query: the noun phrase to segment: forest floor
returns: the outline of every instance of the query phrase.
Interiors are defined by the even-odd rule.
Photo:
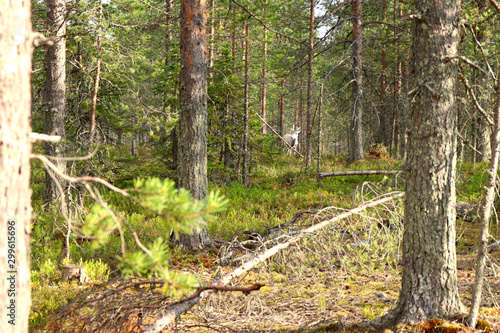
[[[402,198],[338,221],[294,243],[233,281],[234,286],[247,287],[257,283],[265,286],[246,294],[239,292],[214,292],[178,319],[173,327],[162,332],[331,332],[335,331],[358,332],[367,330],[354,325],[382,316],[395,305],[400,289],[402,221]],[[402,187],[396,176],[354,177],[337,177],[326,180],[320,188],[315,182],[315,173],[304,174],[300,167],[283,169],[275,166],[254,170],[253,187],[247,189],[234,184],[222,188],[231,201],[231,207],[215,221],[207,227],[214,242],[212,247],[202,252],[188,253],[172,248],[171,271],[194,274],[202,285],[208,285],[250,259],[259,251],[290,239],[297,232],[383,194]],[[32,332],[140,332],[169,308],[169,304],[180,299],[165,297],[156,280],[123,280],[116,275],[116,267],[111,262],[112,280],[82,285],[75,283],[63,284],[54,279],[33,284]],[[457,261],[460,297],[463,304],[469,306],[475,273],[474,269],[479,227],[474,221],[467,222],[458,217],[457,222]],[[499,244],[490,246],[488,265],[478,332],[500,332],[500,248]],[[476,203],[485,180],[484,166],[459,167],[457,191],[459,200]],[[438,320],[393,328],[391,332],[472,332],[455,319],[444,322]],[[396,167],[384,161],[363,163],[353,167],[358,170]],[[129,218],[150,232],[148,221],[136,214]],[[492,239],[500,239],[499,223],[492,223]],[[116,248],[104,249],[100,254],[109,253],[108,258],[115,258]],[[328,160],[330,167],[324,171],[345,170]],[[277,230],[271,227],[288,221],[287,226]],[[38,263],[39,271],[53,266]]]
[[[291,249],[248,273],[236,283],[240,286],[247,286],[257,283],[266,285],[258,291],[245,295],[239,292],[213,294],[178,321],[176,329],[180,332],[331,332],[337,331],[354,332],[361,332],[366,330],[355,325],[383,315],[394,306],[397,300],[400,286],[400,267],[392,267],[388,260],[374,260],[375,265],[370,264],[370,249],[367,254],[362,251],[339,251],[339,245],[353,244],[352,233],[348,241],[339,239],[334,244],[325,239],[330,233],[326,232],[314,239],[302,242]],[[491,261],[488,269],[486,286],[484,290],[480,324],[477,331],[486,332],[500,332],[500,282],[498,266],[500,262],[500,250],[498,246],[489,253]],[[478,234],[477,225],[459,221],[459,228],[463,233],[460,243],[462,250],[457,255],[459,289],[461,300],[465,306],[469,307],[475,272],[475,242],[468,239],[468,235]],[[393,332],[472,332],[460,323],[460,318],[446,322],[434,321],[408,326],[400,326],[393,328]],[[212,276],[223,273],[219,267],[210,265],[217,258],[207,255],[199,258],[203,268],[197,272],[197,276]],[[225,267],[222,271],[229,271],[232,267]],[[353,258],[338,258],[347,255]]]
[[[397,222],[400,202],[337,222],[319,232],[294,244],[240,277],[233,285],[245,287],[258,283],[264,285],[260,290],[245,294],[241,292],[217,292],[211,294],[176,321],[175,328],[165,329],[163,332],[330,332],[366,332],[367,330],[356,325],[383,315],[394,306],[397,300],[400,286],[400,226]],[[104,286],[97,286],[91,295],[83,299],[100,299],[98,309],[85,310],[83,304],[77,305],[69,313],[71,317],[63,318],[59,315],[53,318],[58,324],[49,325],[53,331],[70,331],[61,329],[61,322],[67,321],[70,327],[77,328],[79,323],[92,321],[105,323],[111,312],[116,323],[117,330],[106,328],[96,332],[140,332],[154,320],[149,315],[160,316],[165,307],[152,294],[161,295],[160,289],[152,287],[140,289],[119,287],[111,282]],[[251,258],[254,250],[247,249],[254,240],[247,240],[243,233],[238,241],[237,237],[230,241],[219,241],[209,250],[200,253],[180,254],[172,256],[172,270],[194,274],[203,285],[208,285],[216,278],[234,270],[240,263]],[[499,277],[500,247],[491,248],[479,326],[476,332],[500,332],[500,281]],[[475,242],[474,235],[478,234],[478,224],[458,220],[458,275],[461,300],[465,306],[469,306],[472,287],[474,282]],[[461,324],[458,316],[455,320],[443,321],[436,320],[409,326],[401,325],[385,332],[473,332]],[[286,240],[292,229],[297,230],[316,222],[312,215],[301,219],[279,236],[264,238],[268,245],[278,238]],[[137,313],[144,313],[145,304],[157,308],[139,321]],[[120,289],[119,302],[105,300]],[[227,261],[235,260],[231,265],[220,265],[222,256]],[[328,211],[328,215],[334,215],[335,211]],[[162,299],[167,303],[174,300]],[[492,230],[497,236],[499,230]]]

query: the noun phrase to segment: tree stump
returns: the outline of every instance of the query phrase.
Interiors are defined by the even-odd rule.
[[[87,280],[85,272],[85,268],[84,266],[76,265],[67,265],[62,267],[62,282],[65,282],[69,280],[78,279],[80,283],[84,283]]]

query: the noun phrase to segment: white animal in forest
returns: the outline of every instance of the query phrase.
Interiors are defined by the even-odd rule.
[[[299,144],[298,140],[298,136],[301,130],[301,129],[299,126],[296,130],[294,124],[292,127],[292,133],[286,134],[283,138],[286,142],[296,150],[298,150]],[[284,148],[288,148],[288,154],[290,154],[292,153],[292,149],[291,149],[287,146]]]

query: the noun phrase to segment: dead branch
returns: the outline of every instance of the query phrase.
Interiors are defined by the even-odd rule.
[[[319,173],[319,176],[321,179],[327,177],[343,176],[362,175],[386,174],[395,174],[402,173],[402,171],[384,170],[363,170],[359,171],[353,171],[333,172]]]
[[[479,151],[475,148],[465,139],[463,137],[460,133],[461,132],[457,132],[457,135],[460,140],[467,146],[470,148],[476,153],[480,155],[482,155],[482,152]]]
[[[500,12],[500,5],[494,0],[489,0],[490,2],[497,11],[499,14]]]
[[[33,33],[31,37],[33,44],[34,47],[37,48],[44,45],[51,46],[54,44],[55,38],[56,37],[47,37],[40,33]]]
[[[307,210],[302,210],[296,213],[295,213],[294,217],[288,221],[278,225],[270,227],[267,228],[269,232],[271,232],[277,230],[286,228],[300,220],[306,217],[306,215],[311,216],[309,215],[314,215],[318,212],[315,211]]]
[[[231,0],[234,4],[238,6],[256,20],[264,27],[275,34],[283,37],[298,43],[302,44],[303,42],[291,36],[275,30],[271,28],[262,20],[255,14],[251,12],[248,8],[234,0]]]
[[[145,209],[154,213],[158,215],[176,220],[178,220],[181,218],[169,214],[157,211],[146,205],[133,195],[128,192],[130,191],[121,189],[111,184],[102,178],[89,176],[73,177],[59,171],[57,167],[44,155],[35,154],[31,154],[30,158],[35,158],[41,161],[44,165],[46,169],[50,170],[55,174],[63,179],[72,183],[79,183],[88,184],[93,182],[100,184],[117,193],[131,200]],[[186,216],[183,218],[196,218],[202,215],[205,212],[201,212]]]
[[[279,134],[257,113],[255,113],[267,127],[271,129],[286,145],[300,156],[303,158],[304,156],[300,153],[293,147]]]
[[[58,169],[46,156],[37,154],[32,154],[30,158],[35,158],[41,161],[44,165],[58,176],[67,181],[75,183],[83,183],[94,182],[99,183],[103,185],[111,190],[120,194],[125,197],[129,198],[133,200],[136,199],[126,191],[119,188],[98,177],[87,176],[79,177],[73,177],[65,174],[59,171]]]
[[[477,100],[477,99],[468,82],[467,78],[461,73],[459,73],[459,77],[460,81],[462,81],[466,89],[469,93],[471,97],[473,102],[477,109],[483,116],[487,123],[493,131],[494,124],[491,118],[487,113],[481,106]]]
[[[484,49],[482,45],[477,38],[474,30],[470,24],[468,24],[464,25],[468,28],[472,36],[475,43],[478,47],[480,50],[483,57],[485,63],[488,68],[488,75],[492,75],[491,76],[496,82],[496,78],[494,73],[487,59],[485,50]]]
[[[201,293],[208,290],[215,291],[241,291],[243,294],[248,295],[251,291],[260,290],[261,287],[266,286],[263,284],[256,283],[248,287],[242,287],[222,285],[214,285],[202,286],[198,287],[196,292],[189,297],[185,299],[184,299],[172,304],[176,304],[191,300],[196,298],[200,296]]]
[[[496,179],[500,154],[500,82],[496,82],[496,106],[494,116],[494,128],[492,136],[492,144],[491,142],[492,152],[488,174],[488,179],[483,190],[483,197],[479,211],[481,228],[477,258],[475,280],[472,295],[472,300],[469,314],[467,320],[469,327],[474,328],[477,322],[485,274],[486,259],[488,247],[489,233],[489,223],[491,216],[496,193],[495,192]]]
[[[267,259],[273,256],[281,250],[285,249],[311,233],[318,231],[335,222],[346,218],[352,215],[357,214],[368,208],[374,207],[387,202],[404,196],[404,192],[391,192],[384,197],[373,200],[367,202],[332,218],[321,222],[299,232],[295,235],[289,238],[286,242],[278,244],[271,248],[266,250],[216,281],[213,285],[226,285],[235,278],[245,273]],[[157,333],[162,331],[164,327],[173,323],[176,318],[190,309],[200,301],[208,296],[212,290],[206,290],[193,297],[189,297],[187,301],[179,301],[179,303],[172,306],[169,311],[162,317],[158,319],[142,333]]]
[[[57,142],[61,141],[61,136],[55,135],[50,135],[33,132],[29,135],[31,143],[34,143],[38,141],[53,142]]]

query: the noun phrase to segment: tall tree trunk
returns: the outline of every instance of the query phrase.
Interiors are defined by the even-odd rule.
[[[180,108],[179,121],[179,153],[178,157],[179,165],[177,170],[178,178],[178,186],[189,190],[195,199],[205,200],[207,191],[207,63],[206,54],[207,50],[206,27],[206,0],[181,0],[180,35],[181,50],[180,59],[180,83],[179,104]],[[210,244],[210,239],[205,227],[200,233],[191,235],[181,234],[179,240],[180,245],[187,249],[193,250],[201,248]]]
[[[318,137],[317,158],[317,180],[320,185],[321,185],[321,179],[320,175],[321,167],[321,155],[322,123],[322,114],[323,92],[324,86],[322,83],[320,90],[320,97],[318,109]]]
[[[386,102],[387,76],[387,65],[385,47],[387,46],[383,43],[381,54],[381,69],[380,92],[380,126],[378,134],[378,142],[383,144],[385,147],[390,148],[390,129],[391,127],[389,121],[390,117]],[[383,11],[382,20],[385,21],[387,20],[387,7],[386,0],[383,0]]]
[[[244,61],[245,67],[244,82],[244,121],[243,154],[243,168],[242,172],[244,188],[248,188],[248,167],[249,153],[248,149],[249,125],[249,64],[248,60],[249,42],[249,30],[248,23],[249,22],[245,21],[244,30],[245,35],[244,50]]]
[[[65,106],[66,102],[65,95],[66,73],[65,69],[66,55],[66,26],[65,22],[66,8],[64,0],[47,0],[48,9],[47,18],[50,35],[55,38],[54,44],[47,47],[46,58],[47,69],[45,99],[47,110],[46,108],[45,121],[46,133],[50,135],[57,135],[61,136],[62,140],[66,140],[65,117]],[[53,202],[58,197],[56,186],[48,171],[46,171],[46,183],[44,201],[46,205]],[[44,144],[45,148],[45,154],[50,156],[59,157],[63,155],[62,146],[47,142]],[[55,160],[54,163],[61,172],[66,172],[66,161]],[[64,202],[61,198],[61,203]]]
[[[478,126],[479,131],[478,136],[478,144],[481,153],[478,157],[480,162],[486,162],[490,161],[492,152],[491,147],[491,135],[492,133],[491,128],[484,119],[482,115],[478,115]]]
[[[267,64],[268,42],[268,29],[264,25],[263,30],[264,35],[263,48],[263,66],[262,71],[261,94],[261,115],[264,120],[267,121],[267,91]],[[262,133],[265,134],[267,133],[267,126],[263,124],[262,129]],[[266,8],[267,6],[267,0],[266,1]]]
[[[215,17],[214,19],[215,11],[215,0],[210,0],[210,24],[209,28],[210,28],[209,38],[208,59],[208,63],[209,71],[208,75],[211,79],[213,76],[213,70],[210,70],[213,68],[214,62],[214,56],[215,34]]]
[[[406,160],[407,154],[407,136],[409,107],[408,106],[408,99],[406,94],[408,93],[409,70],[408,61],[404,62],[403,78],[404,90],[403,88],[404,93],[401,99],[401,114],[400,127],[399,125],[400,131],[400,157],[402,160]],[[404,58],[409,59],[410,57],[407,53]]]
[[[447,0],[438,2],[431,0],[415,1],[416,12],[413,46],[412,73],[414,88],[411,95],[412,103],[408,143],[403,250],[402,286],[397,304],[382,320],[374,322],[386,326],[392,326],[399,322],[416,322],[439,317],[443,317],[463,311],[458,291],[456,260],[455,203],[457,119],[456,100],[458,65],[457,55],[458,51],[459,35],[457,23],[460,18],[460,1]]]
[[[349,158],[351,162],[358,160],[363,159],[363,138],[362,117],[363,113],[362,106],[362,98],[363,94],[362,89],[362,44],[363,40],[362,33],[362,0],[353,0],[353,13],[354,17],[353,22],[353,74],[354,80],[352,92],[352,110],[351,127],[349,133],[350,140],[349,149]]]
[[[500,80],[497,79],[496,86],[496,107],[494,113],[494,129],[492,137],[492,155],[490,161],[490,167],[488,171],[488,179],[483,191],[483,199],[481,204],[479,216],[480,216],[481,230],[477,258],[475,282],[473,287],[472,300],[469,314],[467,320],[470,328],[475,328],[478,317],[484,279],[484,271],[486,264],[487,248],[489,237],[489,225],[495,197],[495,189],[500,151]]]
[[[402,65],[400,52],[399,47],[398,31],[397,24],[399,9],[398,0],[395,0],[394,5],[393,19],[394,27],[393,29],[394,33],[394,46],[396,54],[396,61],[394,65],[394,81],[393,104],[393,115],[392,124],[391,147],[390,154],[395,158],[399,152],[400,144],[400,129],[401,107],[400,103],[401,99],[401,65]]]
[[[285,78],[283,78],[281,82],[281,93],[279,101],[280,117],[279,119],[280,135],[283,136],[287,133],[285,133],[284,122],[284,114],[285,94]]]
[[[492,154],[491,143],[491,129],[482,115],[478,114],[476,115],[477,127],[477,136],[476,134],[478,150],[482,153],[477,155],[477,160],[480,162],[489,162]],[[489,93],[490,91],[495,89],[495,87],[491,88],[490,84],[485,79],[484,74],[474,68],[472,75],[472,86],[471,88],[478,100],[491,100],[492,98]],[[480,43],[484,43],[485,39],[485,33],[484,28],[480,26],[472,26],[470,30],[475,31],[475,38]],[[482,12],[487,5],[487,1],[483,0],[477,0],[473,2],[479,12]],[[481,58],[482,56],[480,48],[474,43],[474,52],[475,58]],[[482,92],[481,89],[477,89],[478,86],[489,87]]]
[[[173,26],[172,22],[173,22],[172,14],[173,8],[172,0],[166,0],[165,5],[166,5],[165,14],[165,24],[166,28],[165,37],[165,77],[169,77],[171,73],[171,67],[173,62],[170,57],[170,53],[172,50],[173,39],[172,34]],[[172,143],[171,147],[172,163],[172,169],[176,170],[178,167],[178,122],[170,132],[170,139]],[[171,97],[175,96],[175,88],[171,92],[169,89],[165,89],[164,92],[163,111],[168,114],[165,117],[166,121],[170,121],[171,119],[170,113],[167,113],[168,108],[171,104]]]
[[[312,82],[313,70],[314,48],[314,27],[315,0],[310,0],[310,10],[309,33],[308,56],[308,68],[307,91],[307,99],[306,122],[306,152],[305,167],[308,168],[311,166],[312,154],[312,111],[312,97],[313,91]]]
[[[31,89],[30,81],[31,77],[32,34],[30,18],[30,1],[1,1],[0,6],[0,147],[0,229],[2,233],[0,237],[0,259],[2,274],[0,281],[0,330],[4,333],[28,333],[31,300],[30,295],[30,264],[29,260],[31,212],[30,165],[31,144],[29,138],[30,131]]]
[[[236,27],[233,27],[232,31],[231,32],[231,51],[233,63],[233,72],[235,73],[237,69],[237,58],[236,60],[237,54],[237,47],[236,42],[237,44],[236,35]],[[233,7],[233,16],[236,17],[237,13],[236,7],[234,5]]]
[[[379,142],[385,145],[385,147],[390,148],[390,129],[391,127],[388,120],[389,116],[386,104],[386,70],[387,66],[385,50],[382,49],[381,56],[381,63],[382,67],[380,89],[380,117]]]
[[[94,85],[91,103],[90,117],[89,136],[89,146],[93,145],[95,138],[96,116],[96,111],[97,99],[99,88],[100,81],[101,61],[101,42],[102,28],[99,26],[97,33],[97,60],[94,81]],[[99,1],[98,16],[98,25],[102,24],[102,3],[103,2]]]
[[[165,25],[166,29],[165,34],[165,59],[164,63],[165,67],[165,73],[167,77],[170,72],[169,68],[171,65],[170,54],[172,47],[172,0],[166,0],[165,3],[166,8],[165,9]],[[164,111],[166,111],[168,106],[169,92],[166,88],[164,91]]]
[[[299,127],[304,128],[303,119],[304,112],[303,107],[304,106],[303,99],[303,78],[301,74],[299,74],[300,75],[299,92],[299,98],[297,101],[297,106],[295,112],[294,123],[295,127]],[[296,150],[300,151],[304,143],[304,135],[300,135],[302,136],[299,136],[299,144],[297,148],[296,146]]]

